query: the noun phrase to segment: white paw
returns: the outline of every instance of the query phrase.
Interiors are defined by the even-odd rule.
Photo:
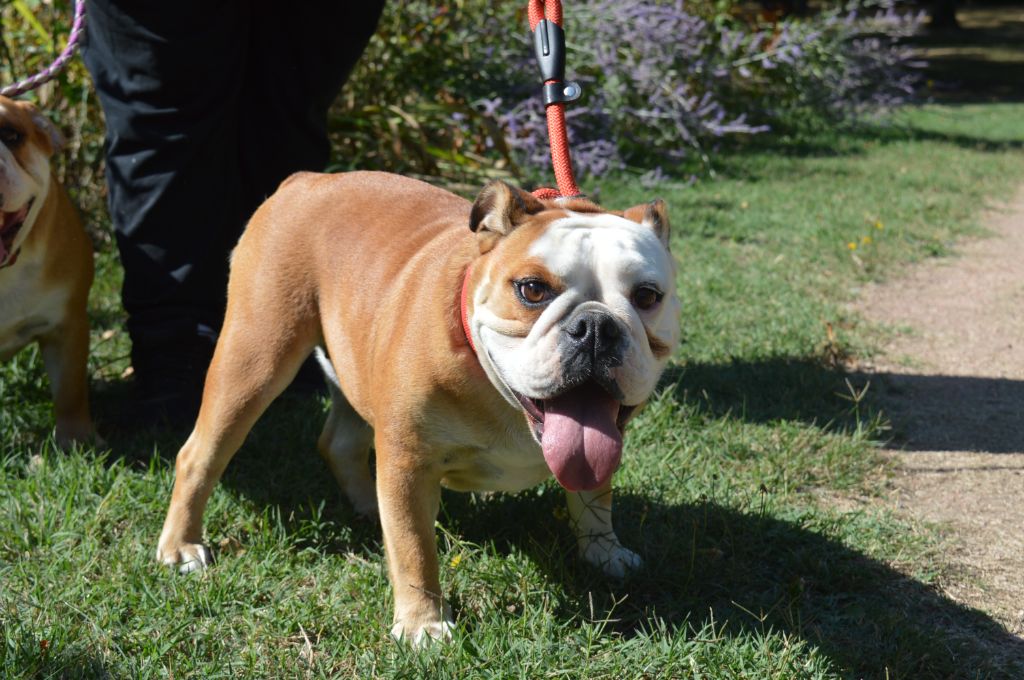
[[[370,519],[375,519],[379,517],[379,511],[376,493],[373,487],[368,488],[363,485],[346,485],[344,490],[349,501],[356,513]]]
[[[179,573],[186,574],[196,571],[200,571],[212,565],[213,561],[212,553],[206,545],[202,544],[183,543],[174,548],[166,547],[162,545],[157,549],[157,559],[162,563],[169,566],[177,565]]]
[[[434,642],[447,642],[451,640],[454,623],[448,619],[416,625],[407,625],[400,621],[395,623],[391,630],[392,637],[399,642],[407,642],[417,649],[423,648]]]
[[[617,540],[613,541],[605,538],[599,538],[591,541],[581,550],[583,558],[591,564],[601,569],[607,577],[620,579],[641,568],[643,564],[642,558],[636,553],[622,546]]]

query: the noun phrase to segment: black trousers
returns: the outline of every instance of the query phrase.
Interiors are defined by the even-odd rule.
[[[196,327],[215,333],[223,320],[229,255],[253,211],[291,172],[324,169],[330,157],[325,114],[375,30],[384,0],[300,0],[293,2],[257,0],[90,0],[83,58],[93,78],[106,119],[106,148],[109,206],[124,271],[122,295],[134,344],[196,333]]]

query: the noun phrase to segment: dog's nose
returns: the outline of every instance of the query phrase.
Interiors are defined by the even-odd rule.
[[[575,355],[589,358],[597,365],[616,366],[621,363],[622,330],[616,320],[609,314],[592,310],[588,310],[580,313],[571,319],[563,331]]]

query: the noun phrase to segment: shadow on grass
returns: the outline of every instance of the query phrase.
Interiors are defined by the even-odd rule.
[[[574,543],[564,522],[556,518],[563,506],[563,493],[551,486],[517,495],[488,497],[446,492],[441,521],[463,540],[529,555],[552,583],[563,584],[567,592],[559,613],[567,621],[609,619],[608,629],[628,637],[650,633],[661,627],[699,631],[714,623],[717,637],[783,631],[813,644],[845,673],[855,677],[1024,677],[1024,641],[1009,634],[992,618],[954,603],[927,586],[835,538],[855,522],[856,530],[878,535],[864,543],[883,542],[890,527],[857,513],[835,516],[773,508],[772,514],[726,506],[712,496],[689,504],[666,501],[654,483],[647,494],[616,494],[616,524],[623,541],[647,557],[644,571],[624,584],[610,584],[575,557]],[[260,421],[222,479],[222,485],[277,514],[293,542],[330,553],[352,552],[380,555],[379,526],[354,515],[314,448],[323,419],[322,402],[315,398],[284,397]],[[867,426],[868,413],[851,408],[850,393],[879,376],[848,375],[811,361],[782,358],[768,361],[689,365],[670,370],[665,383],[673,398],[698,407],[709,416],[759,422],[794,420],[845,427]],[[165,432],[111,440],[115,454],[133,465],[147,466],[154,451],[170,463],[187,432]],[[911,377],[926,391],[933,389],[935,376]]]
[[[460,535],[473,542],[495,541],[499,549],[516,547],[530,555],[554,580],[563,582],[569,592],[561,614],[569,620],[608,621],[608,629],[628,637],[689,626],[692,634],[713,623],[717,637],[749,633],[786,632],[814,644],[849,677],[1020,677],[1024,670],[1024,643],[983,613],[959,606],[925,585],[827,535],[828,526],[811,527],[809,519],[786,520],[729,508],[709,500],[692,504],[672,504],[645,495],[617,494],[616,521],[620,537],[646,557],[646,568],[625,583],[608,582],[572,556],[572,540],[565,525],[553,519],[552,512],[561,501],[560,492],[541,497],[504,497],[469,509],[469,501],[448,498],[445,505]]]
[[[872,384],[876,401],[881,405],[893,425],[893,444],[908,451],[970,451],[994,453],[1018,453],[1024,450],[1024,431],[1021,414],[1024,409],[1024,381],[1002,378],[919,374],[862,373],[849,376],[854,385]]]
[[[958,8],[961,27],[957,29],[932,29],[910,39],[907,43],[924,51],[928,63],[926,75],[935,82],[934,97],[941,102],[969,103],[974,102],[1024,102],[1024,21],[1016,3],[1011,1],[997,2],[972,2]]]
[[[286,393],[275,401],[257,422],[240,449],[232,459],[219,484],[274,514],[272,520],[285,528],[296,547],[315,544],[319,550],[332,554],[376,552],[380,550],[380,531],[377,523],[356,514],[349,506],[328,467],[316,452],[316,443],[326,417],[323,398],[315,395],[302,396]],[[121,380],[99,385],[94,403],[100,430],[110,448],[107,462],[120,461],[139,471],[147,470],[155,456],[172,469],[178,452],[190,433],[192,426],[158,427],[136,430],[107,425],[131,395],[129,385]]]
[[[17,619],[15,614],[10,629],[2,631],[6,639],[7,648],[0,655],[0,674],[7,672],[6,678],[111,678],[111,670],[105,662],[88,652],[78,649],[75,641],[65,645],[63,640],[56,644],[50,640],[38,637],[36,630]],[[53,647],[58,651],[50,651]]]
[[[806,173],[807,169],[799,165],[789,166],[760,162],[754,157],[769,155],[775,158],[841,158],[862,156],[881,146],[914,142],[933,142],[986,153],[999,153],[1024,149],[1024,139],[996,139],[959,133],[930,130],[897,120],[887,124],[875,124],[863,123],[834,130],[817,132],[795,132],[787,134],[780,130],[778,134],[762,138],[754,137],[719,157],[715,165],[716,172],[721,176],[755,183],[769,177],[776,179],[791,173]],[[840,177],[843,172],[841,168],[832,168],[829,172]]]
[[[811,423],[821,426],[865,427],[871,415],[866,407],[859,413],[855,407],[856,384],[847,384],[845,372],[829,368],[821,362],[805,359],[779,357],[756,362],[736,361],[725,363],[692,363],[681,366],[670,366],[661,382],[673,391],[674,400],[695,405],[703,412],[714,417],[728,417],[750,422],[763,423],[784,420]]]
[[[880,413],[891,426],[892,445],[911,451],[974,451],[994,453],[1024,452],[1024,432],[1020,415],[1024,408],[1024,381],[1002,378],[916,374],[849,372],[827,367],[816,361],[780,358],[757,362],[734,362],[722,364],[694,364],[670,368],[663,383],[671,386],[677,400],[695,405],[704,413],[714,417],[734,418],[749,422],[796,421],[849,431],[873,431]]]

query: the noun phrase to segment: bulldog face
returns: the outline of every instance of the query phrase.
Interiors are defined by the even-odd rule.
[[[49,187],[50,176],[49,159],[60,144],[60,135],[50,122],[31,104],[0,97],[0,266],[6,263],[18,250],[25,239],[41,208]]]
[[[474,205],[470,221],[485,255],[474,265],[483,271],[474,272],[470,326],[479,359],[493,384],[514,407],[521,409],[556,479],[569,490],[594,489],[607,481],[620,462],[623,428],[637,406],[649,397],[679,339],[680,303],[676,294],[674,261],[668,250],[669,225],[663,201],[638,206],[621,213],[609,213],[586,201],[566,199],[545,203],[522,191],[496,181],[485,188]]]

